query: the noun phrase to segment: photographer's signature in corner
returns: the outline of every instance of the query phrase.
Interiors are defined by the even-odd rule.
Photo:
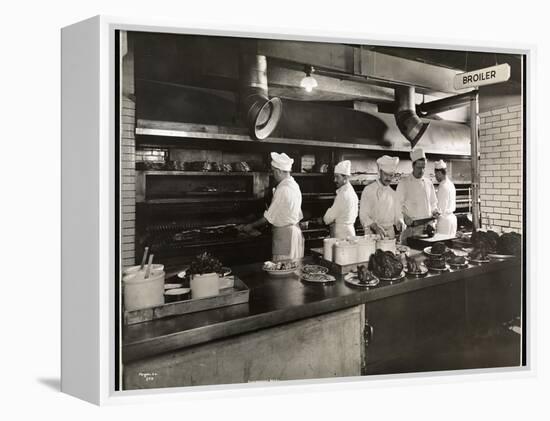
[[[140,372],[139,371],[138,376],[142,378],[147,382],[154,381],[158,374],[157,372]]]

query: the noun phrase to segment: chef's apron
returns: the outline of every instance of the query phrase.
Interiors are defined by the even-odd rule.
[[[438,218],[437,223],[436,232],[440,234],[449,235],[454,237],[456,235],[457,227],[457,217],[453,213],[445,215],[442,215]]]
[[[304,238],[298,224],[281,227],[272,226],[272,253],[274,262],[286,260],[291,260],[302,259],[304,255]]]
[[[356,235],[353,223],[351,224],[334,223],[330,225],[330,232],[331,238],[346,239],[349,237],[353,237]]]

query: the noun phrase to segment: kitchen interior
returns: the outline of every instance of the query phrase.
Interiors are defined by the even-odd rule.
[[[456,190],[457,234],[440,242],[449,250],[465,250],[489,232],[498,239],[511,232],[523,235],[523,144],[522,57],[518,55],[328,43],[121,31],[119,80],[120,234],[121,295],[121,390],[281,380],[291,380],[479,368],[524,366],[522,247],[514,256],[493,251],[493,257],[442,271],[429,271],[367,286],[351,285],[344,279],[365,260],[338,262],[326,258],[325,240],[330,237],[329,227],[319,220],[335,200],[334,170],[337,163],[349,159],[352,171],[349,181],[360,199],[363,189],[378,178],[377,159],[384,155],[400,157],[391,188],[412,171],[411,147],[422,147],[427,156],[425,174],[438,189],[434,163],[443,159]],[[303,281],[294,266],[287,273],[272,274],[263,267],[273,254],[270,227],[242,233],[237,226],[255,221],[269,207],[275,185],[270,166],[272,151],[286,154],[294,160],[291,174],[301,189],[303,218],[299,223],[305,242],[304,264],[324,265],[334,280],[317,284]],[[194,297],[189,271],[205,251],[222,265],[218,294]],[[452,84],[457,74],[505,63],[510,65],[510,80],[499,84],[457,90]],[[160,277],[163,293],[178,285],[182,295],[162,295],[162,303],[128,306],[144,284],[122,281],[135,270]],[[393,252],[426,257],[425,249],[436,244],[424,235],[402,248],[394,241]],[[400,119],[404,110],[423,128],[419,137]],[[357,238],[369,236],[357,217],[355,229]]]

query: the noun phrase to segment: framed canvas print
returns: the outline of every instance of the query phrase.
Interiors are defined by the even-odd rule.
[[[122,19],[98,17],[62,29],[63,344],[62,390],[95,403],[165,392],[181,393],[236,388],[274,387],[311,382],[371,381],[396,374],[475,373],[528,370],[530,366],[528,246],[528,178],[530,49],[517,47],[438,45],[391,40],[327,37],[316,34],[251,33],[225,28],[180,28]]]

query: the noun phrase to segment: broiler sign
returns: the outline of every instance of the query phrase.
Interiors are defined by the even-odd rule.
[[[510,65],[506,63],[504,64],[498,65],[465,73],[455,75],[454,86],[456,90],[486,85],[500,83],[509,80],[510,76]]]

